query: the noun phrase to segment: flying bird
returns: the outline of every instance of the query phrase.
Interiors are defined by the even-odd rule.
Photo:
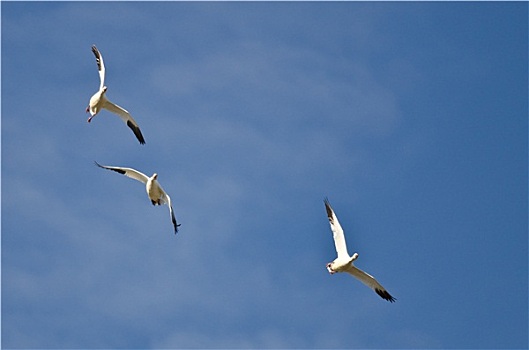
[[[157,180],[157,174],[155,173],[150,177],[134,169],[130,168],[110,166],[105,166],[98,164],[100,163],[94,162],[97,166],[105,169],[114,171],[131,178],[140,181],[146,185],[146,190],[150,200],[153,205],[160,205],[167,204],[169,208],[172,223],[173,223],[175,234],[178,232],[178,227],[181,225],[177,223],[171,203],[171,199],[170,198],[160,185]]]
[[[127,110],[109,101],[106,96],[107,86],[105,86],[105,68],[102,55],[94,44],[91,49],[96,58],[96,62],[98,67],[100,79],[100,85],[99,89],[90,99],[88,107],[86,108],[86,112],[91,114],[87,121],[90,123],[93,117],[95,117],[103,108],[109,110],[109,111],[118,115],[134,133],[140,144],[145,144],[144,138],[137,123],[132,117]]]
[[[396,300],[374,277],[354,266],[353,261],[358,258],[359,254],[355,252],[352,257],[348,253],[344,234],[343,230],[327,198],[324,201],[327,214],[333,235],[337,256],[335,260],[327,264],[326,267],[329,273],[332,274],[339,272],[347,272],[359,280],[364,284],[375,291],[379,296],[388,301],[393,302]]]

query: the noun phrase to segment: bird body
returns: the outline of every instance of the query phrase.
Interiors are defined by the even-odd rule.
[[[92,118],[100,112],[103,107],[103,106],[108,100],[105,95],[107,88],[105,87],[102,89],[97,91],[90,99],[89,104],[87,108],[87,112],[89,112],[91,116],[89,117],[88,122],[90,122]]]
[[[172,221],[175,233],[176,234],[180,225],[176,220],[169,195],[165,192],[157,180],[158,175],[155,173],[150,177],[134,169],[130,168],[110,166],[105,166],[98,164],[100,163],[94,162],[97,166],[105,169],[114,171],[131,178],[141,182],[145,184],[146,191],[150,200],[153,205],[160,205],[167,204],[170,210],[171,221]]]
[[[340,272],[347,272],[364,284],[375,291],[379,296],[388,301],[393,302],[396,300],[374,277],[354,266],[353,262],[359,257],[359,253],[354,253],[351,257],[348,253],[344,233],[342,228],[328,200],[326,198],[324,201],[328,218],[333,236],[334,241],[337,254],[337,258],[325,266],[331,275]]]
[[[165,192],[157,180],[157,175],[156,173],[149,177],[146,183],[146,190],[149,197],[153,205],[162,205],[164,200],[164,196],[167,196]]]
[[[355,253],[352,257],[347,257],[337,258],[332,262],[327,265],[327,270],[328,268],[329,273],[333,274],[337,272],[347,272],[353,265],[353,261],[357,259],[359,253]]]
[[[90,99],[89,104],[86,109],[86,112],[91,114],[87,121],[90,123],[93,117],[95,117],[102,109],[106,109],[119,116],[134,133],[140,144],[145,144],[144,138],[138,125],[127,110],[113,103],[106,98],[107,86],[104,85],[105,81],[105,68],[103,58],[101,54],[94,44],[91,49],[96,58],[96,60],[100,77],[100,85],[99,89]]]

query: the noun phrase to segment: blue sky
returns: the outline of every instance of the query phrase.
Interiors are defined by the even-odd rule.
[[[527,195],[528,3],[228,2],[70,2],[2,2],[2,348],[526,348],[528,344],[528,214]],[[398,300],[391,305],[348,275],[329,275],[324,266],[336,257],[323,202],[325,196],[330,200],[344,229],[350,253],[360,252],[356,265],[375,276]],[[147,145],[141,146],[120,119],[104,110],[88,125],[85,107],[100,83],[90,46],[95,43],[105,58],[109,99],[129,110],[141,127]],[[181,231],[174,236],[167,208],[152,207],[141,184],[95,166],[94,161],[107,165],[133,167],[149,175],[157,171],[160,182],[171,197]]]

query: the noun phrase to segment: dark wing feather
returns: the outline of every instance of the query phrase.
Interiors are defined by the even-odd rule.
[[[145,140],[141,132],[139,127],[134,124],[131,120],[128,120],[127,122],[127,126],[131,129],[137,138],[140,143],[141,144],[145,144]]]

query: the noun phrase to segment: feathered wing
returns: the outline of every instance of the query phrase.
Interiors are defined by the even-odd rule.
[[[144,138],[136,121],[132,117],[127,110],[107,100],[103,106],[103,107],[113,113],[118,115],[134,133],[140,144],[145,144]]]
[[[169,195],[164,191],[162,198],[163,202],[168,205],[170,212],[171,220],[173,224],[175,233],[175,235],[178,231],[178,226],[179,228],[180,224],[178,224],[175,217],[174,212]]]
[[[149,179],[146,175],[134,169],[130,168],[110,166],[105,166],[98,164],[100,163],[95,162],[96,165],[101,168],[114,171],[131,178],[139,181],[146,184]],[[162,193],[160,198],[163,203],[168,205],[170,212],[171,220],[174,226],[175,234],[178,232],[178,227],[181,225],[177,223],[172,206],[170,198],[164,190],[160,187]]]
[[[134,169],[121,167],[107,166],[100,165],[99,163],[95,162],[95,164],[99,167],[117,172],[130,178],[134,179],[143,183],[146,184],[149,178],[144,174]]]
[[[95,45],[92,46],[92,51],[94,54],[96,58],[96,62],[98,66],[98,68],[100,79],[100,90],[103,89],[105,80],[105,68],[102,55],[101,55],[99,51]]]
[[[350,274],[359,280],[364,284],[375,291],[380,297],[388,301],[393,302],[396,300],[394,297],[389,294],[389,293],[374,277],[351,264],[347,271]]]
[[[350,257],[348,253],[345,239],[344,232],[330,204],[327,198],[325,198],[324,201],[328,218],[332,232],[338,259],[343,258],[348,258]]]

